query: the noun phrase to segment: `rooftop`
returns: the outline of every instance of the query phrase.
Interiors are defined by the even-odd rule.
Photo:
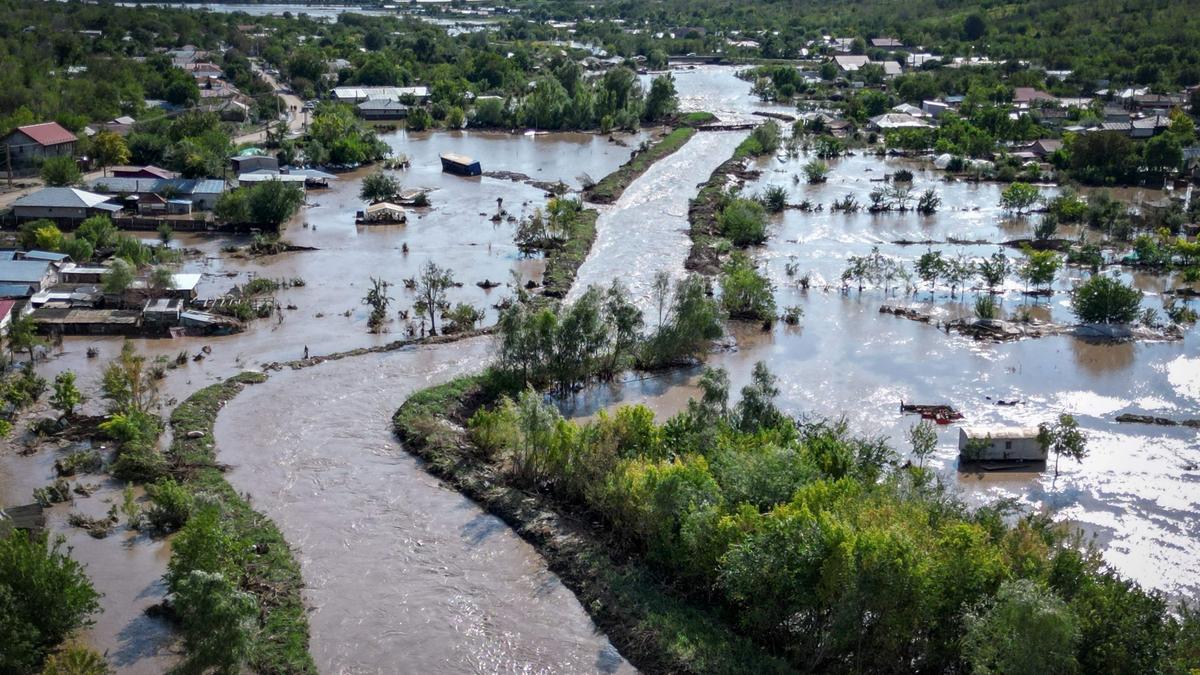
[[[42,146],[52,146],[76,141],[77,137],[71,132],[56,122],[47,122],[38,124],[21,126],[16,129]]]
[[[12,203],[14,207],[80,208],[107,208],[108,197],[76,188],[60,187],[47,187],[19,199]],[[113,210],[120,208],[114,206]]]

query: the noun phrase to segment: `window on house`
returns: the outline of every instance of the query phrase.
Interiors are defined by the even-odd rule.
[[[1012,441],[1010,440],[1005,442],[1005,449],[1007,450],[1011,450],[1012,448]]]

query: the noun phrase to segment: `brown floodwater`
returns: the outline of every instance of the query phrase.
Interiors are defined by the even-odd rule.
[[[311,608],[312,652],[321,672],[506,673],[620,672],[633,671],[535,551],[504,524],[425,472],[417,459],[404,452],[389,428],[397,404],[419,389],[477,370],[492,349],[489,338],[364,356],[297,371],[276,372],[267,383],[247,389],[220,415],[215,434],[222,460],[235,466],[228,478],[236,489],[253,494],[255,507],[272,517],[298,552],[306,584],[305,599]]]
[[[463,178],[441,173],[439,153],[456,152],[479,158],[485,170],[522,173],[537,181],[561,181],[578,188],[580,175],[604,176],[626,160],[646,134],[617,134],[612,138],[589,134],[512,135],[491,133],[407,134],[401,131],[384,134],[384,139],[413,162],[411,169],[394,172],[407,187],[429,188],[432,208],[410,210],[406,226],[356,227],[353,213],[364,206],[357,194],[366,170],[342,175],[329,190],[309,191],[307,205],[282,235],[292,243],[321,249],[253,259],[232,258],[220,250],[229,243],[245,244],[248,238],[180,236],[176,245],[199,249],[203,254],[184,263],[183,271],[202,273],[200,297],[213,297],[256,276],[280,279],[303,278],[304,284],[277,293],[281,315],[253,323],[245,333],[226,337],[134,340],[139,352],[173,359],[181,351],[195,356],[206,345],[212,353],[171,371],[162,382],[162,414],[199,388],[268,362],[300,358],[306,346],[316,355],[381,344],[403,337],[406,324],[394,314],[384,335],[371,335],[366,328],[366,309],[360,302],[372,275],[393,283],[394,312],[412,307],[412,296],[400,283],[428,259],[452,269],[462,286],[451,291],[450,299],[486,308],[488,324],[495,318],[494,304],[511,292],[506,286],[485,291],[475,284],[485,279],[507,282],[513,269],[525,278],[540,279],[543,261],[522,257],[512,243],[515,222],[491,223],[498,197],[507,211],[518,218],[545,202],[544,191],[523,182],[491,178]],[[51,509],[50,530],[66,537],[101,593],[102,611],[86,636],[121,672],[154,673],[166,671],[177,657],[168,626],[142,612],[163,599],[161,578],[169,555],[169,543],[119,529],[106,539],[94,539],[65,521],[72,510],[100,516],[121,499],[120,485],[84,477],[83,482],[101,483],[94,494]],[[86,410],[100,414],[99,388],[101,368],[121,351],[121,338],[66,338],[38,368],[47,379],[66,369],[77,373],[80,387],[93,399]],[[31,455],[20,455],[20,437],[0,441],[0,505],[32,502],[32,490],[53,481],[53,462],[61,452],[45,449]],[[535,663],[539,648],[533,633],[511,650],[488,655],[488,642],[507,638],[470,626],[480,643],[472,653],[483,671],[504,670],[506,663]],[[395,652],[388,652],[370,666],[344,667],[337,657],[324,661],[330,671],[346,672],[390,670]],[[565,598],[580,615],[578,603],[559,589],[534,609],[552,617],[546,606]],[[601,654],[601,644],[593,655],[597,671],[621,663],[619,656]],[[598,640],[591,625],[565,623],[564,631],[579,628],[584,641]],[[474,615],[467,598],[459,598],[458,622]],[[406,490],[447,492],[430,479]],[[318,644],[331,644],[342,637],[313,629]],[[400,391],[378,403],[394,409],[405,397]],[[390,431],[384,418],[369,431],[388,439]],[[526,567],[527,579],[548,585],[552,575],[540,576]],[[480,549],[511,534],[480,537]],[[461,499],[453,506],[458,517],[467,512]],[[566,663],[553,653],[539,663]],[[97,358],[86,357],[88,346],[99,349]],[[338,553],[323,563],[336,566]],[[469,518],[484,517],[477,509]]]
[[[1062,473],[969,475],[957,471],[955,427],[943,427],[935,467],[973,502],[1011,496],[1034,508],[1049,508],[1093,532],[1108,562],[1143,583],[1181,595],[1196,592],[1200,571],[1198,432],[1182,428],[1119,426],[1111,418],[1125,410],[1179,417],[1200,417],[1200,352],[1195,328],[1179,342],[1097,346],[1063,336],[993,346],[939,333],[931,326],[877,313],[881,303],[916,304],[940,317],[970,315],[973,296],[951,298],[946,287],[907,298],[875,289],[841,294],[837,282],[846,257],[873,249],[910,262],[926,247],[892,245],[894,239],[999,241],[1029,234],[1033,222],[1005,217],[998,207],[999,186],[948,182],[912,163],[859,156],[838,160],[827,185],[814,187],[793,182],[806,158],[761,160],[762,176],[748,191],[783,184],[791,201],[828,202],[851,191],[864,201],[880,175],[902,166],[916,169],[915,192],[934,185],[945,202],[935,217],[787,212],[773,219],[770,244],[755,252],[775,283],[779,306],[800,305],[806,313],[799,326],[769,331],[732,326],[738,349],[714,354],[710,363],[727,367],[737,388],[744,384],[755,361],[766,360],[781,380],[781,404],[791,413],[846,417],[854,431],[899,439],[914,419],[898,415],[899,400],[952,403],[974,423],[1034,424],[1062,411],[1075,412],[1091,438],[1092,455],[1081,464],[1063,463]],[[322,672],[607,672],[629,668],[535,553],[507,528],[423,472],[392,438],[389,415],[412,390],[478,368],[486,358],[487,339],[352,358],[300,371],[275,372],[267,383],[249,388],[222,411],[217,428],[219,460],[232,464],[231,482],[278,522],[298,550],[312,607],[313,651]],[[218,338],[134,341],[143,353],[168,356],[210,345],[212,354],[171,371],[163,383],[163,413],[198,388],[268,362],[380,344],[401,337],[406,325],[394,316],[385,335],[369,335],[361,299],[372,275],[393,282],[394,311],[411,308],[412,298],[400,283],[429,258],[451,268],[462,285],[450,298],[488,308],[512,291],[503,287],[484,292],[475,281],[508,281],[511,270],[539,279],[542,262],[521,257],[512,244],[513,223],[490,223],[497,196],[516,217],[545,202],[541,190],[521,182],[442,175],[436,155],[449,151],[475,156],[487,171],[513,171],[546,182],[603,176],[626,159],[641,137],[624,137],[625,146],[595,135],[419,134],[393,132],[384,139],[415,162],[399,175],[407,187],[431,187],[432,209],[412,211],[405,226],[357,227],[353,221],[362,172],[344,174],[332,189],[309,193],[309,206],[285,229],[286,240],[321,249],[250,260],[231,258],[220,250],[231,238],[180,238],[205,253],[183,267],[203,274],[201,296],[214,296],[254,275],[306,281],[278,294],[283,317],[255,322],[245,334]],[[742,135],[705,132],[632,184],[616,205],[602,209],[596,246],[581,271],[577,287],[623,278],[648,309],[647,283],[658,269],[680,276],[687,248],[686,202]],[[121,499],[116,485],[102,485],[94,495],[51,510],[51,529],[67,536],[104,596],[102,613],[87,636],[123,672],[164,672],[174,660],[170,632],[141,610],[160,600],[169,544],[120,531],[99,541],[65,524],[70,508],[98,516]],[[752,110],[783,110],[756,102],[732,68],[702,67],[675,73],[683,108],[715,110],[726,121],[754,119]],[[574,401],[579,414],[621,402],[644,401],[664,415],[679,409],[693,392],[696,373],[684,371],[591,390]],[[55,449],[20,457],[16,440],[5,440],[0,451],[0,503],[27,503],[33,489],[51,481]],[[38,368],[47,378],[66,368],[78,372],[81,386],[96,399],[101,366],[120,351],[121,339],[71,339]],[[1059,293],[1031,308],[1042,319],[1070,320],[1064,291],[1083,273],[1072,269],[1055,285]],[[1132,278],[1157,307],[1164,281],[1139,275]],[[1006,284],[1002,311],[1011,315],[1023,301],[1016,279]],[[940,246],[947,254],[989,255],[995,245]],[[785,273],[789,262],[814,282],[806,293]],[[996,406],[998,398],[1023,400],[1017,407]],[[98,346],[100,358],[87,359],[86,347]]]
[[[904,433],[917,419],[899,414],[899,401],[954,404],[971,424],[1034,425],[1066,412],[1074,414],[1088,434],[1090,454],[1082,463],[1064,462],[1056,481],[1053,472],[982,474],[960,472],[957,460],[958,427],[939,427],[940,445],[933,465],[971,504],[1012,497],[1031,509],[1049,509],[1093,535],[1107,562],[1144,585],[1189,598],[1200,590],[1200,430],[1119,424],[1113,418],[1126,411],[1178,418],[1200,417],[1200,330],[1192,327],[1181,341],[1099,345],[1064,336],[1000,344],[981,343],[877,311],[882,303],[912,306],[942,319],[973,315],[974,290],[954,297],[943,282],[932,293],[923,284],[915,296],[874,288],[841,292],[840,276],[849,255],[868,255],[876,246],[882,254],[910,264],[929,247],[896,245],[893,241],[1003,240],[1031,236],[1035,218],[1010,218],[999,209],[1000,184],[944,181],[941,174],[910,161],[861,155],[835,160],[826,185],[805,185],[801,168],[810,157],[760,159],[761,177],[744,188],[750,194],[775,184],[786,188],[790,204],[808,200],[825,208],[813,214],[790,209],[772,218],[770,242],[753,253],[773,281],[778,307],[799,306],[805,312],[799,326],[777,325],[768,333],[744,324],[729,327],[738,347],[709,356],[709,364],[729,369],[735,391],[747,383],[754,364],[764,360],[780,379],[780,405],[792,414],[846,419],[856,433],[886,436],[901,453],[907,451]],[[645,402],[663,417],[679,411],[696,391],[696,371],[641,378],[583,393],[566,408],[579,416],[621,403]],[[883,176],[902,167],[915,171],[914,195],[932,186],[944,200],[936,215],[830,213],[829,203],[850,193],[865,204]],[[1026,301],[1015,275],[1003,286],[1001,314],[1008,316],[1023,310],[1042,320],[1073,324],[1067,291],[1087,274],[1077,268],[1061,272],[1052,298]],[[1163,290],[1175,287],[1176,280],[1109,269],[1146,292],[1142,306],[1161,310]],[[597,247],[586,265],[595,269],[621,269],[628,253]],[[946,256],[984,257],[999,249],[997,245],[956,245],[932,244]],[[655,250],[659,243],[635,238],[626,242],[627,251]],[[693,186],[682,182],[658,188],[682,193]],[[667,227],[648,227],[641,231],[666,238]],[[803,291],[797,280],[807,275],[813,283]],[[663,263],[682,273],[677,257]],[[1022,401],[1017,406],[999,406],[999,399]]]

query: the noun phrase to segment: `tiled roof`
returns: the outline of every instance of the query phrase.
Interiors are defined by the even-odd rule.
[[[16,129],[21,132],[42,146],[52,146],[77,141],[76,135],[55,122],[47,122],[45,123],[22,126]]]

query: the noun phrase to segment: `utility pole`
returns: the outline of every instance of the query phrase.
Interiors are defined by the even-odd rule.
[[[11,153],[11,145],[5,144],[8,186],[11,188],[13,183]]]

